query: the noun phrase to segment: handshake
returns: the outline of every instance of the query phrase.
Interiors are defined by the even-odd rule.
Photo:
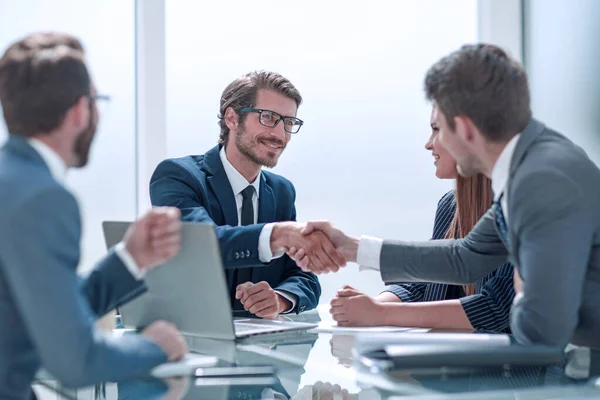
[[[271,237],[271,250],[273,254],[287,253],[297,264],[302,270],[318,274],[332,272],[336,272],[348,262],[356,262],[359,241],[357,237],[347,235],[327,221],[312,221],[307,223],[289,222],[281,222],[274,225]]]

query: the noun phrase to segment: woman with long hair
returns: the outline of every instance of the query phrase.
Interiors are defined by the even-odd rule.
[[[472,284],[463,286],[433,283],[393,285],[374,299],[348,286],[343,287],[331,302],[331,314],[340,326],[406,326],[458,329],[472,329],[480,331],[509,332],[509,313],[514,296],[513,283],[513,265],[504,264],[491,274]],[[435,217],[432,240],[462,238],[466,236],[492,204],[493,196],[490,180],[482,175],[464,178],[457,174],[455,162],[449,154],[437,141],[439,126],[437,121],[438,111],[434,104],[431,116],[431,124],[432,134],[424,147],[433,154],[436,170],[436,176],[440,179],[456,179],[455,188],[443,196],[438,205]]]

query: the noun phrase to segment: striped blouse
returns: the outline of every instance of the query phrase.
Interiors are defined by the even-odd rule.
[[[479,280],[476,284],[476,293],[470,296],[465,296],[462,286],[443,284],[411,284],[393,285],[386,290],[396,295],[404,302],[421,302],[446,300],[459,298],[468,319],[475,330],[480,331],[501,332],[510,333],[509,323],[510,311],[514,296],[513,281],[513,265],[506,263],[490,274]],[[454,216],[456,205],[454,191],[450,191],[439,201],[435,217],[432,240],[443,239]]]

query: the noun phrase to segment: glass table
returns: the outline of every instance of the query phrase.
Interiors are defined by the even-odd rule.
[[[457,398],[466,399],[595,399],[600,398],[600,378],[591,376],[580,379],[569,378],[565,374],[565,366],[542,368],[521,368],[504,371],[479,371],[457,374],[441,370],[427,371],[427,373],[406,371],[402,373],[374,373],[354,360],[352,350],[355,339],[354,334],[314,333],[308,332],[266,335],[235,342],[195,338],[188,338],[188,344],[193,351],[218,356],[221,365],[272,365],[277,369],[274,375],[231,378],[214,378],[186,377],[163,380],[149,378],[132,381],[103,383],[91,388],[72,390],[64,388],[50,377],[41,375],[36,384],[55,392],[53,399],[180,399],[331,399],[453,399]],[[326,306],[310,312],[286,317],[294,320],[329,323],[330,317]]]

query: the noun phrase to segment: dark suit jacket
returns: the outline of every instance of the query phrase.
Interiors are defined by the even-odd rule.
[[[321,291],[319,282],[313,274],[304,272],[286,255],[265,264],[260,261],[258,251],[259,234],[266,223],[281,221],[292,221],[296,220],[295,201],[295,191],[292,183],[282,177],[263,170],[260,175],[261,179],[258,210],[258,224],[239,227],[235,197],[219,156],[220,146],[216,146],[203,155],[169,159],[160,163],[154,172],[150,184],[150,195],[153,206],[176,206],[182,211],[182,221],[214,222],[220,244],[229,289],[233,284],[233,269],[252,267],[252,282],[267,281],[272,288],[292,293],[299,298],[294,312],[300,312],[317,307]]]
[[[81,279],[76,273],[80,258],[81,221],[79,207],[73,195],[54,179],[45,162],[25,138],[12,134],[0,151],[0,256],[0,399],[31,399],[30,385],[40,365],[66,386],[85,386],[100,382],[133,378],[147,373],[152,368],[166,360],[166,354],[154,343],[141,336],[131,335],[118,338],[98,332],[93,325],[97,317],[130,300],[144,290],[143,282],[136,281],[113,250],[100,261],[87,277]]]

